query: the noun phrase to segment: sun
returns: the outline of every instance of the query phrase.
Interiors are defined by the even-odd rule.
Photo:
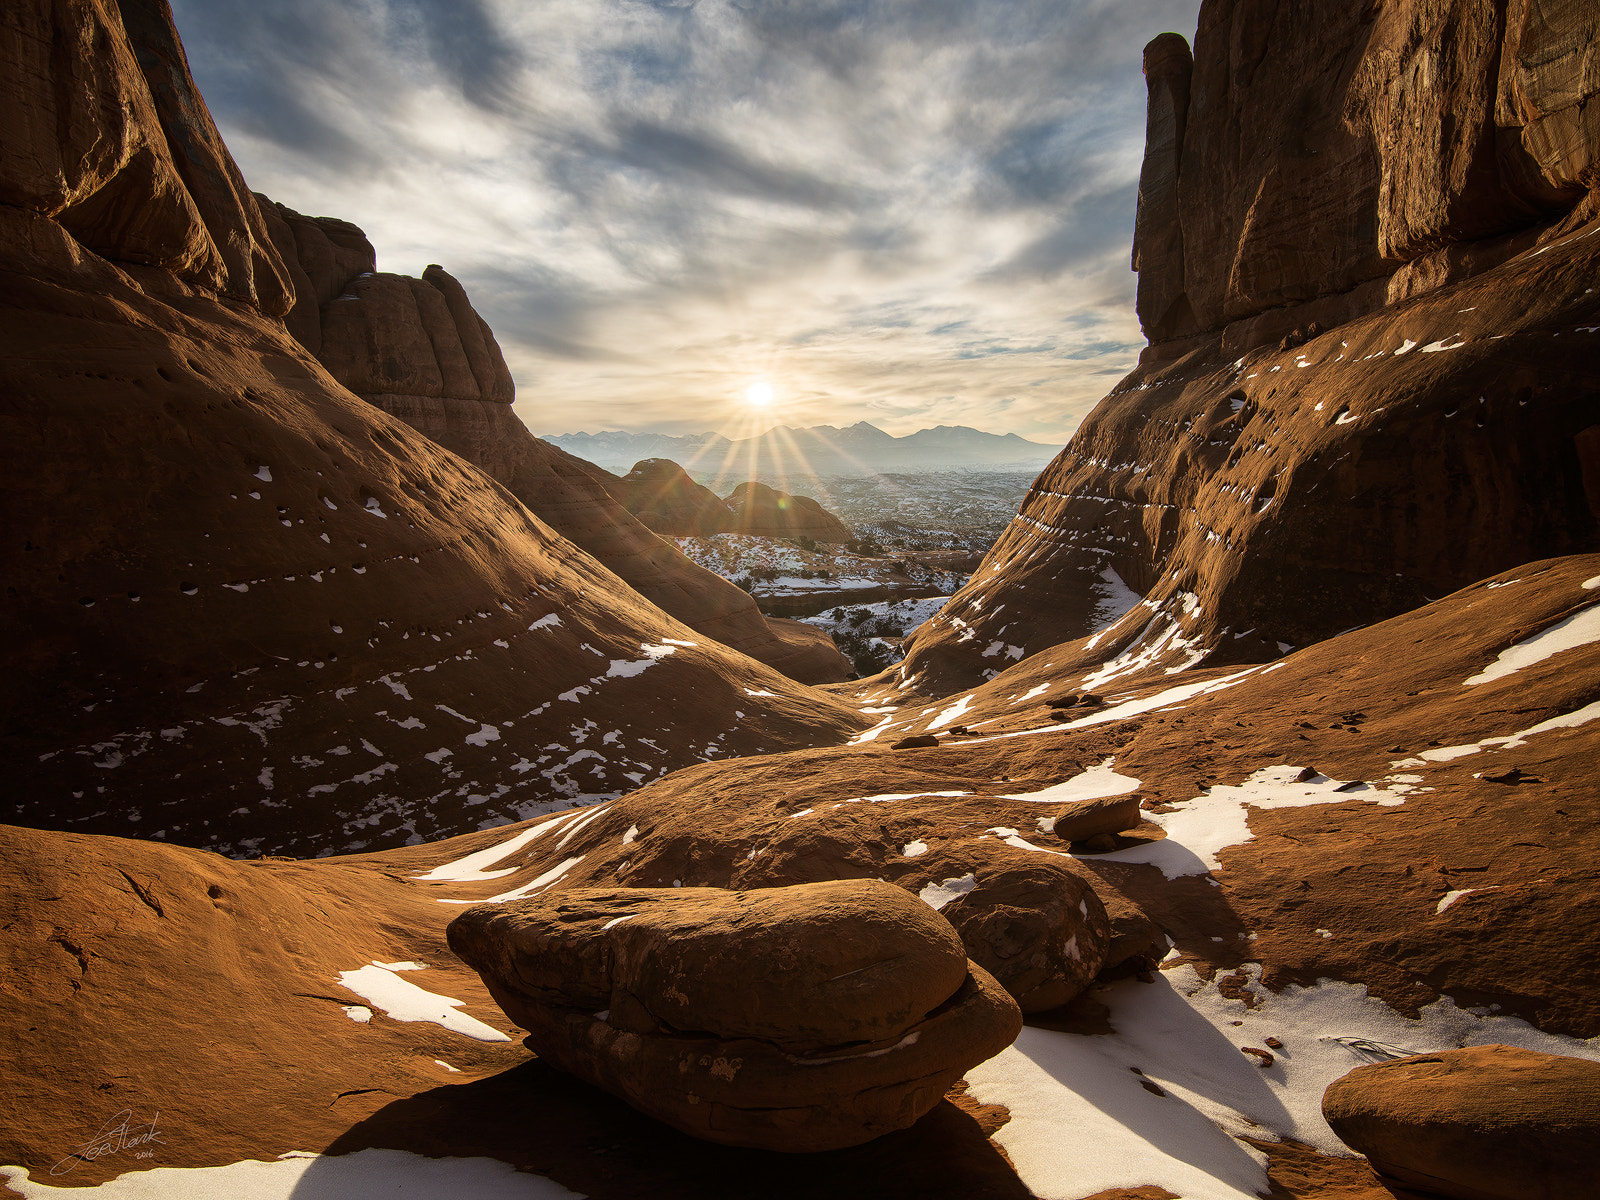
[[[769,406],[773,400],[773,389],[771,383],[763,379],[751,383],[745,390],[746,403],[755,408],[763,408]]]

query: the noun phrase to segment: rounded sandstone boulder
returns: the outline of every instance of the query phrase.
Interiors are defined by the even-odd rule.
[[[1079,801],[1062,811],[1053,823],[1053,832],[1065,842],[1082,842],[1098,835],[1112,835],[1137,826],[1140,821],[1140,795],[1134,794],[1095,798]]]
[[[1000,984],[968,961],[960,940],[945,919],[900,888],[876,880],[848,880],[739,892],[711,888],[572,889],[544,898],[468,908],[448,927],[451,949],[479,972],[496,1001],[529,1035],[525,1043],[543,1058],[685,1132],[711,1141],[785,1151],[814,1151],[854,1145],[916,1122],[968,1068],[1000,1052],[1020,1031],[1020,1012]]]
[[[1329,1125],[1347,1145],[1366,1156],[1377,1174],[1404,1187],[1459,1200],[1544,1200],[1593,1195],[1600,1172],[1600,1063],[1499,1045],[1483,1045],[1361,1066],[1328,1086],[1321,1105]]]
[[[939,856],[919,877],[929,880],[919,893],[945,917],[960,936],[969,957],[999,980],[1025,1013],[1048,1011],[1074,999],[1105,965],[1111,930],[1105,906],[1089,882],[1064,863],[1053,862],[1046,856],[988,842],[979,861],[962,877],[958,868],[968,860],[957,856]]]

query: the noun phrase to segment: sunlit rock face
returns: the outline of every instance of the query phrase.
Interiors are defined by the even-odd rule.
[[[39,3],[15,13],[6,105],[24,117],[3,161],[0,353],[5,429],[4,757],[9,775],[5,816],[19,823],[157,837],[233,850],[306,854],[414,841],[527,815],[584,794],[614,793],[689,761],[840,738],[863,719],[672,618],[530,512],[491,477],[339,385],[284,328],[292,274],[208,119],[163,8]],[[488,340],[475,344],[465,300],[445,277],[389,287],[438,299],[417,306],[429,347],[447,324],[458,336],[443,355],[451,388],[507,393]],[[350,227],[317,222],[327,244],[306,279],[327,281],[370,260]],[[382,363],[386,384],[426,365],[421,341],[408,359]]]
[[[488,474],[537,516],[593,556],[639,594],[691,628],[806,683],[829,683],[848,677],[849,664],[825,635],[797,635],[772,629],[747,593],[694,563],[654,533],[611,494],[614,476],[531,435],[512,410],[515,388],[492,331],[473,308],[459,281],[434,264],[419,278],[375,272],[375,255],[360,228],[332,218],[309,218],[258,195],[278,249],[296,274],[296,302],[288,317],[290,329],[342,385]]]
[[[1151,114],[1135,246],[1140,316],[1152,341],[1139,366],[1088,417],[969,583],[916,639],[893,679],[935,694],[978,682],[1015,660],[1067,642],[1063,657],[1167,667],[1262,660],[1406,609],[1521,561],[1590,548],[1600,534],[1600,396],[1592,366],[1600,341],[1594,165],[1600,130],[1593,127],[1595,12],[1585,4],[1454,7],[1313,5],[1308,21],[1247,0],[1203,6],[1192,63],[1176,35],[1162,35],[1145,52]]]

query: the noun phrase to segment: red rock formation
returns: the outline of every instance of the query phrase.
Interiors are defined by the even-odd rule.
[[[1020,515],[958,595],[913,641],[894,679],[935,695],[974,684],[1015,659],[1083,638],[1083,660],[1147,656],[1168,666],[1260,660],[1404,610],[1523,561],[1591,548],[1600,540],[1600,489],[1593,465],[1600,408],[1592,364],[1600,342],[1600,299],[1590,285],[1600,260],[1597,216],[1579,184],[1598,140],[1583,132],[1592,10],[1581,5],[1515,6],[1505,23],[1494,6],[1316,5],[1307,15],[1240,0],[1203,6],[1186,113],[1184,49],[1168,34],[1147,48],[1151,119],[1136,243],[1141,317],[1153,342],[1140,366],[1097,407],[1023,502]]]
[[[735,514],[735,531],[755,536],[786,538],[809,537],[819,542],[842,543],[849,541],[853,535],[846,525],[812,498],[792,495],[751,480],[737,486],[725,501]]]
[[[1572,955],[1570,931],[1600,920],[1600,902],[1587,880],[1600,845],[1600,825],[1572,819],[1591,789],[1589,764],[1600,750],[1600,717],[1594,716],[1600,641],[1590,641],[1503,676],[1467,686],[1509,646],[1580,614],[1594,621],[1600,553],[1530,564],[1387,621],[1328,640],[1269,666],[1168,674],[1158,665],[1117,685],[1133,699],[1063,721],[1051,715],[1049,696],[1082,687],[1072,660],[1028,659],[949,706],[879,698],[859,683],[858,698],[883,714],[879,729],[852,745],[690,767],[617,800],[554,852],[544,840],[519,849],[500,830],[459,838],[460,848],[417,848],[418,861],[431,863],[496,844],[509,846],[495,867],[513,872],[486,885],[436,886],[442,896],[494,894],[539,877],[569,855],[585,855],[556,886],[761,887],[832,878],[884,878],[912,891],[1014,860],[1059,865],[1090,881],[1133,937],[1130,901],[1205,970],[1260,962],[1264,986],[1314,985],[1320,977],[1357,981],[1404,1013],[1450,994],[1463,1006],[1495,1004],[1548,1030],[1587,1038],[1600,1032],[1600,963]],[[1137,858],[1159,859],[1164,833],[1148,818],[1117,854],[1070,856],[1048,828],[1067,805],[1040,792],[1111,758],[1147,801],[1146,816],[1208,811],[1262,772],[1288,780],[1310,767],[1309,805],[1247,810],[1252,837],[1220,851],[1214,872],[1191,856],[1188,873],[1172,877]],[[959,704],[971,736],[949,736],[939,724],[937,748],[894,751],[886,743],[899,732],[925,730]]]
[[[1524,247],[1494,240],[1562,217],[1598,182],[1593,161],[1600,131],[1587,100],[1600,92],[1590,48],[1600,30],[1592,4],[1563,3],[1316,4],[1289,12],[1266,0],[1207,0],[1200,13],[1192,72],[1177,35],[1162,35],[1146,51],[1150,109],[1136,248],[1141,318],[1153,343],[1231,325],[1228,350],[1252,348],[1316,321],[1326,328],[1404,296],[1486,269]],[[1236,324],[1285,305],[1310,306],[1246,325]],[[1487,241],[1468,263],[1456,246]]]
[[[43,190],[45,115],[30,116],[29,135],[6,160],[0,337],[8,480],[21,481],[5,499],[3,756],[13,778],[6,812],[27,823],[126,832],[245,850],[319,851],[422,839],[538,811],[578,794],[614,792],[685,761],[837,737],[861,718],[673,620],[531,514],[489,477],[340,387],[283,329],[286,272],[186,76],[165,10],[131,5],[126,36],[113,9],[41,2],[19,12],[15,86],[30,82],[63,132],[51,169],[71,187]],[[438,292],[433,317],[451,316],[448,293]]]
[[[382,855],[299,862],[234,862],[211,853],[144,841],[1,827],[0,1031],[11,1074],[0,1096],[0,1163],[26,1165],[35,1179],[57,1187],[90,1185],[145,1168],[204,1167],[250,1159],[272,1162],[292,1146],[339,1154],[379,1147],[443,1157],[487,1156],[551,1178],[584,1196],[629,1194],[679,1200],[744,1193],[755,1176],[766,1194],[789,1200],[825,1195],[867,1200],[909,1188],[930,1196],[946,1186],[1000,1200],[1028,1200],[1029,1193],[988,1138],[1005,1110],[943,1102],[912,1128],[855,1151],[783,1157],[778,1168],[752,1165],[751,1154],[686,1136],[531,1056],[479,980],[445,945],[445,925],[461,908],[437,903],[428,885],[413,881],[417,860]],[[341,979],[360,970],[384,980],[375,963],[421,965],[394,978],[457,1003],[458,1013],[487,1027],[470,1037],[427,1020],[399,1020]],[[136,1129],[154,1120],[160,1143],[132,1146],[75,1164],[68,1157],[123,1109]],[[314,1164],[302,1188],[323,1185]]]
[[[83,249],[130,264],[160,268],[184,284],[245,303],[271,316],[286,312],[292,299],[288,274],[194,84],[165,4],[138,0],[21,0],[7,15],[6,139],[0,150],[0,205],[49,219]],[[30,236],[13,223],[8,240]]]
[[[695,482],[681,466],[669,459],[641,459],[627,474],[608,486],[608,490],[650,529],[664,536],[700,537],[735,531],[737,525],[733,510],[711,490]]]
[[[263,212],[281,219],[273,234],[286,262],[300,262],[309,285],[288,317],[291,330],[341,384],[490,475],[540,518],[585,550],[649,601],[697,631],[806,683],[832,683],[849,677],[850,665],[827,636],[807,626],[803,635],[772,628],[747,593],[689,560],[630,514],[609,491],[615,477],[531,435],[511,409],[515,388],[494,334],[472,306],[459,282],[435,264],[419,278],[373,273],[373,249],[356,226],[329,218],[307,218],[260,196]]]

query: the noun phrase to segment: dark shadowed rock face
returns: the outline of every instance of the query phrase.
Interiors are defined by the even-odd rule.
[[[1482,270],[1523,248],[1506,237],[1564,216],[1600,181],[1595,165],[1600,125],[1590,101],[1600,90],[1594,51],[1600,15],[1585,1],[1351,5],[1328,0],[1286,9],[1270,0],[1207,0],[1200,12],[1192,69],[1180,38],[1165,33],[1145,51],[1150,113],[1135,251],[1141,321],[1153,343],[1232,325],[1228,349],[1249,349],[1316,321],[1326,328],[1397,299]],[[1284,305],[1310,307],[1246,325],[1240,323]]]
[[[849,528],[812,498],[790,495],[758,482],[751,481],[738,485],[726,500],[734,512],[736,531],[757,536],[791,538],[807,536],[821,542],[847,542],[852,536]]]
[[[1327,1087],[1322,1110],[1331,1127],[1348,1146],[1367,1157],[1378,1175],[1400,1187],[1461,1200],[1538,1200],[1592,1194],[1600,1169],[1600,1063],[1502,1045],[1481,1045],[1359,1067]]]
[[[52,220],[81,247],[109,259],[162,269],[175,279],[274,315],[286,312],[292,300],[289,275],[194,83],[165,4],[136,0],[20,0],[6,7],[6,136],[0,148],[0,203]]]
[[[467,909],[449,925],[450,948],[479,972],[495,1001],[529,1034],[527,1044],[541,1056],[681,1130],[717,1142],[793,1152],[826,1150],[863,1142],[914,1122],[932,1107],[963,1072],[1009,1045],[1022,1026],[1015,1004],[982,969],[967,962],[959,937],[933,910],[894,886],[873,881],[840,881],[743,892],[701,888],[568,890],[555,897]]]

